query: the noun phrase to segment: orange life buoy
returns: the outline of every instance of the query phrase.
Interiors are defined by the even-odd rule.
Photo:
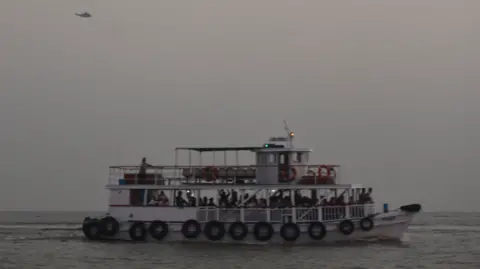
[[[329,169],[329,176],[335,183],[336,175],[336,171],[333,166],[330,166]]]
[[[207,181],[215,181],[217,177],[217,171],[216,167],[212,166],[207,166],[202,169],[202,177]]]
[[[336,172],[333,166],[323,165],[321,165],[318,169],[318,176],[322,181],[326,181],[329,179],[333,179],[333,181],[336,177]],[[322,175],[322,171],[325,170],[326,172],[326,174],[324,175]]]
[[[293,167],[292,166],[289,170],[291,171],[291,175],[289,177],[286,172],[282,170],[281,172],[282,178],[285,181],[292,181],[296,179],[297,174],[297,170]]]

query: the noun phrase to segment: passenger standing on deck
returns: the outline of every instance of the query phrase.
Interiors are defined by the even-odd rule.
[[[142,162],[141,162],[138,175],[139,179],[144,179],[146,176],[146,171],[147,167],[152,167],[152,165],[147,163],[146,158],[145,156],[143,159],[142,157]]]

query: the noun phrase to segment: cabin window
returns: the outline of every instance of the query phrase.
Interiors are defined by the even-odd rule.
[[[167,190],[151,189],[147,191],[147,198],[146,202],[147,206],[169,206],[170,204],[170,190]]]
[[[295,162],[297,162],[297,154],[298,153],[294,152],[292,153],[291,154],[291,159]]]
[[[286,155],[282,154],[280,156],[280,164],[284,164],[285,162],[285,156]]]
[[[205,207],[209,208],[212,207],[216,207],[219,203],[217,195],[219,194],[215,194],[215,191],[207,190],[194,190],[194,195],[198,195],[198,206],[201,207]],[[206,212],[204,213],[208,214],[210,213]]]
[[[266,159],[266,155],[265,154],[261,154],[263,155],[260,155],[261,160],[260,158],[260,164],[262,164],[263,165],[267,163]]]
[[[275,156],[274,154],[270,153],[268,156],[268,163],[270,164],[274,164],[276,163]]]
[[[297,156],[296,161],[298,162],[302,162],[302,153],[297,153],[297,154],[296,158]]]
[[[179,207],[197,206],[196,205],[196,203],[195,192],[191,190],[185,189],[178,189],[174,191],[173,205]]]

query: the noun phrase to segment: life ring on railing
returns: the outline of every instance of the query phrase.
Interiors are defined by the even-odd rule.
[[[191,239],[196,238],[200,235],[201,231],[201,227],[200,223],[197,220],[191,219],[183,223],[181,231],[185,238]]]
[[[101,222],[95,219],[87,219],[83,222],[82,229],[84,234],[87,239],[92,240],[99,240],[101,237]]]
[[[355,228],[354,225],[354,223],[350,220],[344,220],[339,223],[338,228],[342,234],[343,233],[345,235],[349,235],[353,233]]]
[[[274,233],[274,230],[271,224],[267,222],[263,221],[259,221],[261,222],[257,222],[254,226],[254,234],[255,238],[259,241],[267,241],[271,239]]]
[[[221,240],[224,236],[226,232],[225,228],[223,223],[215,220],[212,220],[207,223],[204,227],[204,231],[205,235],[206,238],[212,241],[216,241]]]
[[[374,224],[373,220],[369,217],[364,217],[366,218],[361,219],[359,223],[361,229],[365,231],[369,231],[373,229],[374,225]]]
[[[320,222],[316,221],[311,223],[308,228],[308,234],[311,239],[316,240],[320,240],[324,238],[326,234],[326,228],[324,224]]]
[[[101,233],[102,234],[106,236],[114,236],[119,230],[119,223],[116,219],[111,216],[106,216],[100,221]]]
[[[212,166],[207,166],[202,169],[202,178],[209,182],[211,181],[215,181],[217,178],[217,173],[218,171],[216,167]]]
[[[289,182],[295,180],[297,176],[297,170],[293,167],[292,167],[288,170],[291,171],[291,175],[289,177],[287,172],[283,170],[281,172],[281,177],[284,182]]]
[[[335,169],[331,166],[325,165],[322,165],[318,168],[317,175],[322,180],[322,182],[326,182],[330,179],[335,180],[336,178],[336,173]],[[323,175],[322,171],[326,171],[326,173],[327,174]]]
[[[244,239],[247,236],[248,232],[248,227],[243,223],[239,221],[235,222],[233,222],[230,226],[228,232],[231,237],[235,240],[239,241]]]
[[[286,223],[281,227],[280,234],[282,238],[286,241],[291,242],[296,241],[300,235],[300,230],[298,226],[294,223],[290,222],[291,223]]]
[[[143,222],[136,222],[132,224],[132,225],[129,229],[129,234],[130,238],[134,241],[143,241],[146,239],[147,231]]]
[[[151,223],[148,229],[149,234],[154,238],[158,240],[162,240],[167,236],[169,231],[169,227],[167,223],[163,221],[156,220]]]

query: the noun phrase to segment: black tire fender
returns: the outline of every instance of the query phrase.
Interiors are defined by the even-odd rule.
[[[143,241],[146,239],[147,231],[143,222],[134,222],[129,229],[129,234],[130,238],[134,241]]]
[[[342,234],[347,235],[349,235],[353,233],[355,229],[354,223],[350,220],[344,220],[339,223],[338,228]]]
[[[364,217],[366,218],[361,219],[359,223],[360,228],[364,231],[368,231],[372,230],[374,226],[374,222],[373,222],[372,218],[368,217]]]
[[[90,240],[100,240],[101,238],[101,223],[99,220],[93,219],[89,219],[88,221],[84,221],[83,225],[82,226],[82,230],[86,238]]]
[[[169,227],[167,223],[163,221],[157,220],[151,223],[148,229],[149,234],[154,238],[158,240],[162,240],[168,235],[169,231]],[[158,230],[158,228],[161,228],[161,230]]]
[[[286,241],[291,242],[296,241],[300,235],[300,230],[297,224],[290,222],[291,223],[286,223],[281,227],[280,234],[282,238]],[[293,234],[288,232],[291,231],[293,232]]]
[[[274,233],[274,230],[271,224],[267,222],[263,221],[259,221],[261,222],[257,222],[254,226],[254,234],[255,238],[259,241],[267,241],[271,239]],[[266,229],[267,234],[262,234],[262,229]]]
[[[185,238],[191,239],[196,238],[200,235],[201,231],[201,227],[200,223],[197,220],[191,219],[189,220],[188,220],[183,223],[181,231]],[[192,226],[194,229],[192,232],[190,229]]]
[[[317,221],[311,223],[308,228],[308,234],[311,239],[316,240],[321,240],[325,237],[327,232],[326,229],[325,225],[322,223]],[[321,231],[317,233],[316,230],[317,230]]]
[[[204,227],[204,233],[206,237],[207,238],[212,241],[216,241],[221,240],[224,236],[226,232],[225,228],[223,223],[215,220],[211,220],[213,221],[209,221]],[[218,229],[218,233],[214,234],[213,230],[214,228]]]
[[[245,239],[248,233],[248,227],[243,223],[239,221],[235,222],[233,222],[230,226],[228,232],[230,236],[231,237],[235,240],[239,241]],[[236,232],[239,231],[240,231],[240,233]]]
[[[104,217],[101,221],[101,233],[106,236],[110,236],[110,237],[115,235],[118,233],[120,226],[119,222],[113,217],[111,216],[106,216],[108,217]]]

